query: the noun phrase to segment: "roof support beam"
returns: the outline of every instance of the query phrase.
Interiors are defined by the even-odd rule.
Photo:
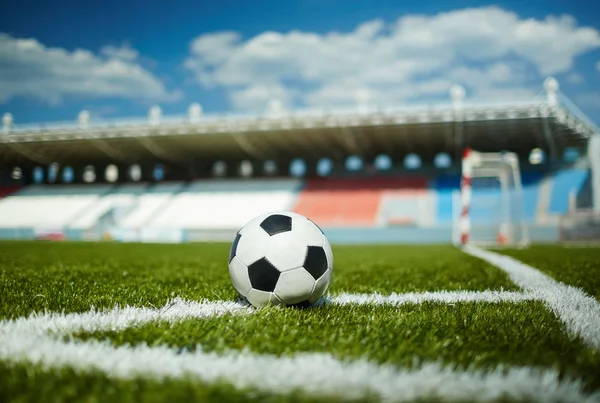
[[[353,132],[350,128],[345,126],[341,126],[339,131],[337,132],[337,136],[340,140],[345,149],[351,154],[360,154],[360,148],[355,137]]]
[[[31,161],[44,165],[48,164],[52,162],[52,158],[45,155],[40,154],[28,149],[25,145],[17,143],[6,143],[8,146],[23,156]]]
[[[558,159],[556,147],[555,140],[553,136],[551,128],[547,117],[542,117],[542,128],[545,139],[548,145],[549,158],[551,163],[555,163]]]
[[[123,153],[109,145],[105,141],[97,139],[93,139],[95,140],[91,140],[91,143],[98,149],[114,160],[117,160],[121,162],[129,162],[129,160]]]
[[[143,137],[139,137],[135,139],[151,153],[158,158],[165,160],[174,164],[180,164],[182,160],[182,157],[164,149],[158,145],[151,139]]]
[[[233,140],[239,145],[241,149],[252,157],[256,159],[260,159],[264,157],[264,154],[256,147],[250,142],[248,140],[245,135],[238,133],[231,133]]]

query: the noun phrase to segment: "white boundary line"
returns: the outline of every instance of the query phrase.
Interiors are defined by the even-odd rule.
[[[213,317],[228,313],[241,314],[255,311],[235,302],[192,302],[176,299],[160,309],[126,307],[102,312],[93,311],[75,314],[40,314],[14,320],[0,322],[0,361],[37,363],[46,369],[69,366],[83,372],[100,371],[111,377],[129,379],[137,377],[195,379],[209,384],[224,381],[238,388],[252,388],[277,394],[286,394],[296,389],[315,396],[335,396],[345,398],[376,397],[385,401],[406,401],[421,398],[434,398],[487,401],[508,398],[544,402],[558,402],[567,401],[592,402],[600,400],[600,395],[586,395],[579,380],[560,379],[556,370],[537,370],[525,367],[500,368],[490,371],[472,370],[455,370],[437,363],[428,363],[415,370],[401,369],[364,360],[340,360],[329,354],[299,354],[292,356],[257,355],[247,351],[218,354],[201,351],[180,353],[175,349],[143,345],[114,347],[109,343],[93,340],[89,341],[65,340],[61,337],[77,331],[119,330],[157,320],[173,322],[185,319]],[[385,304],[419,303],[427,301],[454,302],[491,300],[495,302],[524,300],[531,298],[522,293],[488,292],[443,292],[435,293],[376,296],[345,294],[331,299],[330,303],[343,305],[356,303]]]
[[[555,280],[536,269],[511,257],[486,250],[468,244],[463,250],[467,253],[486,261],[506,272],[513,281],[527,292],[544,301],[548,308],[552,310],[567,327],[569,331],[582,338],[588,345],[600,350],[600,303],[594,298],[588,295],[580,289],[572,286],[566,285]]]
[[[521,292],[499,291],[485,290],[487,291],[442,291],[415,293],[393,293],[386,295],[377,293],[369,294],[359,294],[341,293],[332,298],[330,302],[336,305],[360,304],[361,305],[389,305],[398,306],[408,304],[420,304],[426,302],[435,302],[449,304],[464,302],[485,302],[489,303],[512,302],[519,302],[540,299],[536,296],[531,294]]]

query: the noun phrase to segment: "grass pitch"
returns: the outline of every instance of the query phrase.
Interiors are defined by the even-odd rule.
[[[562,376],[582,379],[587,392],[600,391],[600,354],[566,332],[563,324],[538,301],[489,303],[464,302],[453,304],[428,302],[397,307],[362,305],[331,305],[305,310],[274,308],[263,309],[252,315],[226,315],[219,317],[168,322],[158,321],[118,331],[79,332],[73,336],[77,340],[104,340],[116,346],[169,345],[184,354],[199,348],[221,354],[228,351],[246,349],[258,354],[288,356],[301,352],[325,352],[343,360],[364,358],[402,368],[417,368],[421,362],[441,362],[453,368],[476,368],[491,370],[500,367],[525,366],[542,369],[557,369]],[[7,242],[0,245],[0,319],[11,320],[38,312],[88,312],[91,306],[108,310],[116,305],[159,307],[176,296],[191,300],[233,300],[236,294],[230,283],[227,268],[228,244],[153,245]],[[519,290],[502,271],[449,246],[354,246],[334,248],[335,270],[331,293],[395,293],[434,291]],[[184,378],[159,381],[142,375],[127,380],[92,371],[83,372],[69,367],[49,370],[37,365],[0,361],[0,396],[2,401],[101,401],[146,402],[179,400],[192,401],[347,401],[340,395],[321,398],[295,391],[275,395],[253,390],[238,390],[225,383],[205,384]],[[590,251],[587,258],[576,257],[580,249],[566,250],[555,246],[527,251],[509,251],[505,253],[531,253],[524,261],[549,273],[565,283],[583,287],[590,273],[600,273],[600,261]],[[563,262],[570,272],[557,275],[546,268],[548,262]],[[600,292],[592,280],[583,288],[597,298]],[[478,401],[477,395],[468,400]]]
[[[535,267],[561,282],[581,288],[587,293],[600,301],[600,248],[596,247],[570,247],[558,248],[555,246],[541,245],[521,250],[508,250],[501,252]]]

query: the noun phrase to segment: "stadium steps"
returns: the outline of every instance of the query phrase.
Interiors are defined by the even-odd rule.
[[[143,228],[148,226],[153,218],[160,214],[172,201],[175,196],[185,190],[187,185],[185,182],[171,182],[165,183],[157,184],[148,189],[147,193],[140,196],[137,206],[126,216],[122,222],[122,227],[127,228]]]
[[[71,220],[68,226],[71,229],[88,230],[98,226],[102,226],[110,221],[117,223],[130,211],[135,210],[139,195],[143,194],[148,185],[145,183],[125,185],[111,187],[107,192],[100,194],[97,201],[87,209],[81,212],[75,219]]]

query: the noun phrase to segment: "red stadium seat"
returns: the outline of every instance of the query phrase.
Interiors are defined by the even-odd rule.
[[[384,194],[402,192],[424,191],[427,187],[427,182],[425,178],[413,177],[395,178],[387,177],[366,178],[318,179],[308,180],[305,187],[301,193],[295,208],[296,212],[306,216],[321,226],[374,226],[377,222],[377,217],[382,199]]]
[[[18,185],[9,185],[7,186],[0,186],[0,198],[2,198],[8,196],[13,193],[17,191],[22,187]]]

